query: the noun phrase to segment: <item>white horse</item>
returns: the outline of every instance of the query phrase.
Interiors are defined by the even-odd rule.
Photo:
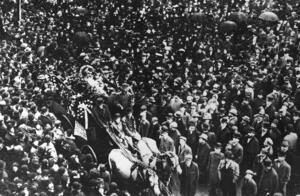
[[[139,153],[141,157],[141,159],[145,164],[153,169],[156,167],[157,159],[157,158],[160,154],[160,151],[159,151],[155,141],[154,139],[144,137],[140,140],[139,140],[136,146]]]
[[[135,186],[136,184],[136,187],[131,187],[129,188],[134,188],[145,189],[151,187],[155,195],[160,195],[161,193],[159,183],[159,179],[156,173],[149,169],[141,168],[128,158],[124,154],[121,149],[113,149],[110,153],[108,159],[112,174],[112,178],[114,178],[124,185],[131,185]]]

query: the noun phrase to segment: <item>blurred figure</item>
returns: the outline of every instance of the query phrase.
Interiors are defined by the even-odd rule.
[[[245,174],[246,174],[243,178],[241,182],[241,184],[242,196],[256,196],[257,192],[257,185],[253,178],[254,175],[255,177],[255,173],[254,172],[250,170],[246,170]]]
[[[218,172],[218,167],[220,163],[220,161],[224,159],[224,155],[221,151],[222,147],[222,144],[221,143],[217,143],[214,149],[214,151],[210,152],[209,162],[208,167],[208,176],[209,194],[211,196],[216,196],[217,194],[217,190],[219,187],[220,180]]]
[[[182,170],[182,173],[180,177],[181,181],[181,194],[185,196],[193,196],[196,194],[197,186],[199,178],[199,172],[198,167],[196,163],[192,161],[193,158],[191,154],[190,154],[185,157],[185,161],[184,162],[181,166]]]

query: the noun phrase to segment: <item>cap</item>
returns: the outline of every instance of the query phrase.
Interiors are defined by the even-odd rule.
[[[120,113],[116,113],[115,116],[116,118],[120,117]]]
[[[201,133],[200,138],[206,141],[208,140],[208,138],[207,134],[202,134]]]
[[[142,105],[141,108],[141,110],[147,110],[147,106],[146,105]]]
[[[184,160],[187,161],[188,160],[192,160],[193,158],[192,154],[188,154],[184,156]]]
[[[237,116],[237,110],[233,108],[234,109],[230,109],[229,112],[231,114],[235,116]]]
[[[251,170],[248,169],[248,171],[247,169],[245,173],[248,174],[255,176],[257,174],[255,173]]]
[[[188,139],[186,137],[182,136],[180,136],[180,139],[186,141]]]

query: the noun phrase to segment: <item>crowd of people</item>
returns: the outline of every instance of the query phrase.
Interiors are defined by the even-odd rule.
[[[54,99],[75,116],[76,111],[70,111],[73,97],[69,93],[69,79],[84,77],[82,73],[92,77],[95,86],[99,85],[99,94],[103,112],[100,118],[104,121],[109,122],[117,133],[133,137],[133,132],[138,132],[141,136],[154,139],[162,153],[172,151],[178,155],[182,170],[176,195],[195,196],[198,186],[208,188],[209,195],[233,196],[240,192],[243,196],[299,195],[300,175],[299,165],[300,107],[299,25],[300,3],[296,0],[249,0],[237,1],[191,0],[182,2],[175,0],[151,1],[63,0],[51,1],[25,0],[22,4],[22,20],[18,22],[16,1],[5,0],[0,2],[3,28],[0,32],[1,39],[0,56],[0,194],[5,195],[33,195],[37,196],[58,195],[131,195],[127,190],[122,190],[111,180],[109,168],[102,164],[98,165],[92,155],[82,153],[72,129],[65,129],[60,118],[50,109],[49,100]],[[233,12],[244,12],[247,16],[247,21],[238,25],[234,32],[223,32],[219,27]],[[259,16],[265,9],[278,14],[279,21],[269,22],[260,20]],[[105,100],[117,91],[122,93],[122,99],[113,99],[114,106],[108,109]],[[94,68],[81,73],[81,67],[89,65]],[[61,83],[53,82],[48,75],[58,78]]]

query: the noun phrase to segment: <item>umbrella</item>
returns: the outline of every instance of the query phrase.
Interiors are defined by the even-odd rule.
[[[220,30],[223,32],[232,32],[237,30],[237,24],[235,22],[231,21],[226,21],[222,22],[220,26]]]
[[[90,42],[91,38],[91,37],[88,33],[81,31],[80,32],[76,32],[74,38],[74,42],[79,45],[86,45]]]
[[[84,15],[88,13],[88,10],[85,8],[81,7],[78,7],[74,10],[74,14],[79,15]]]
[[[278,21],[279,19],[278,17],[275,13],[268,11],[261,13],[259,17],[259,19],[266,21],[273,22]]]
[[[244,23],[245,25],[247,22],[248,18],[247,14],[246,14],[242,12],[234,12],[230,14],[228,18],[228,20],[235,22],[238,24]]]

